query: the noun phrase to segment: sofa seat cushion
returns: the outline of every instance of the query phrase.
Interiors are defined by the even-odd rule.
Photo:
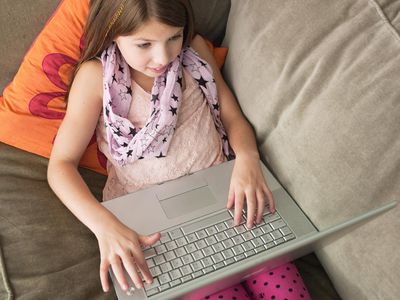
[[[224,45],[230,48],[224,70],[224,74],[235,93],[245,114],[256,130],[257,139],[264,157],[272,170],[302,208],[319,228],[326,228],[339,222],[363,213],[372,208],[398,198],[400,194],[400,107],[398,81],[400,74],[400,43],[398,22],[400,11],[400,0],[288,1],[247,1],[233,0]],[[333,244],[325,249],[327,253],[324,257],[336,257],[330,263],[335,265],[335,281],[343,297],[350,299],[381,299],[400,294],[399,244],[400,238],[400,207],[393,211],[341,240],[341,244]],[[393,254],[393,259],[382,261],[382,254]],[[355,270],[363,274],[353,276]],[[384,283],[378,279],[386,275]],[[366,243],[368,234],[373,236]],[[345,257],[358,258],[351,261]],[[360,291],[351,287],[360,286]]]
[[[48,185],[46,177],[47,159],[38,156],[4,144],[0,142],[0,245],[2,256],[0,263],[0,299],[10,299],[22,297],[26,299],[116,299],[114,291],[107,294],[102,292],[99,276],[99,267],[100,261],[97,241],[94,235],[78,220],[69,211],[54,194]],[[101,193],[106,177],[82,168],[81,173],[98,199],[101,199]]]

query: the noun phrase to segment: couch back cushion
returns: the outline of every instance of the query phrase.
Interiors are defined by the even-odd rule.
[[[325,227],[364,211],[374,205],[394,199],[400,194],[400,125],[400,90],[397,85],[400,74],[400,36],[376,2],[367,0],[321,1],[258,1],[233,1],[224,44],[230,48],[223,72],[238,98],[244,112],[256,130],[259,145],[264,156],[277,176],[303,208],[307,211],[318,226]]]
[[[63,0],[38,36],[25,56],[21,65],[13,81],[4,91],[4,98],[0,97],[0,117],[3,124],[0,128],[0,141],[22,149],[45,157],[49,157],[54,139],[60,124],[65,114],[65,103],[64,98],[68,87],[71,70],[79,58],[82,45],[82,31],[88,12],[88,0]],[[197,26],[202,34],[216,43],[223,35],[229,10],[230,1],[222,1],[210,0],[199,2],[193,2],[195,13],[199,20]],[[105,174],[105,157],[99,152],[94,136],[81,160],[81,165]],[[8,53],[12,53],[13,45],[9,44],[5,50],[6,56],[1,58],[2,64],[6,65]],[[224,52],[218,52],[214,53],[219,57],[221,63],[224,59]],[[11,3],[5,3],[14,10],[18,9],[18,5]],[[215,8],[212,14],[207,12],[210,6]],[[38,8],[43,8],[43,1],[38,1]],[[9,68],[3,71],[7,77]],[[49,5],[52,9],[55,5]]]

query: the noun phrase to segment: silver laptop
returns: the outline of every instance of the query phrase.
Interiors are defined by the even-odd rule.
[[[123,291],[110,271],[117,295],[119,300],[166,299],[199,299],[231,285],[255,273],[267,270],[311,252],[322,244],[330,241],[377,215],[394,207],[396,201],[320,232],[263,164],[263,172],[276,203],[276,213],[271,214],[266,206],[262,223],[249,230],[245,224],[246,214],[243,210],[242,218],[243,222],[238,226],[233,226],[233,212],[226,209],[229,186],[234,160],[183,177],[102,203],[125,224],[143,235],[161,231],[161,240],[156,244],[144,250],[146,260],[154,279],[151,285],[145,284],[145,289],[135,289],[133,283],[129,280],[131,287],[128,291]]]

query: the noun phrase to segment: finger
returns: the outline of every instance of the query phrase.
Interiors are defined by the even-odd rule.
[[[276,210],[275,203],[272,192],[269,190],[268,186],[265,186],[263,190],[268,200],[269,207],[269,211],[272,213],[274,213]]]
[[[230,188],[229,191],[228,195],[227,208],[230,209],[233,207],[235,200],[235,196],[233,188]]]
[[[143,278],[146,282],[146,283],[150,284],[153,282],[153,278],[151,273],[149,269],[146,261],[142,252],[135,255],[135,261],[137,266],[140,270],[142,274]]]
[[[141,279],[137,271],[137,270],[134,259],[131,255],[130,253],[126,253],[121,257],[123,264],[124,267],[132,281],[135,286],[135,287],[139,289],[143,287],[143,284]]]
[[[109,283],[108,279],[109,263],[104,260],[101,260],[100,267],[100,277],[102,288],[104,292],[108,292],[109,290]]]
[[[247,226],[248,228],[252,228],[254,224],[256,211],[256,198],[255,191],[252,190],[246,193],[247,207]]]
[[[142,251],[135,253],[136,264],[141,271],[144,279],[149,284],[153,282],[153,278],[146,261]],[[148,246],[152,245],[157,242],[160,238],[160,233],[156,233],[154,234],[149,236],[139,235],[138,237],[140,242],[144,245]]]
[[[243,208],[244,198],[244,193],[242,192],[238,192],[240,193],[235,194],[235,203],[234,218],[234,222],[235,226],[239,225],[241,221],[241,217]]]
[[[144,235],[139,235],[139,242],[144,246],[150,246],[154,244],[161,238],[161,234],[158,232],[151,235],[146,236]]]
[[[127,280],[126,280],[124,272],[122,267],[120,258],[116,256],[110,260],[112,269],[116,279],[120,286],[122,290],[126,291],[128,288]]]
[[[263,214],[265,206],[265,197],[266,197],[263,192],[264,191],[259,190],[258,189],[256,193],[257,197],[257,208],[256,223],[258,224],[260,223],[263,216]]]

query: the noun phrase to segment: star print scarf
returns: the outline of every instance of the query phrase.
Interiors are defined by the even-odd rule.
[[[101,56],[103,67],[103,112],[109,148],[112,157],[121,165],[140,159],[154,157],[160,158],[166,156],[174,132],[176,128],[177,117],[182,99],[182,67],[185,67],[197,82],[209,105],[216,128],[223,142],[223,152],[228,159],[233,158],[233,153],[229,145],[226,133],[221,122],[216,86],[211,67],[190,47],[183,49],[176,59],[170,64],[166,72],[159,77],[155,78],[151,93],[152,113],[146,124],[143,128],[135,128],[127,118],[128,113],[132,99],[131,81],[129,67],[120,53],[115,43],[103,52]]]

